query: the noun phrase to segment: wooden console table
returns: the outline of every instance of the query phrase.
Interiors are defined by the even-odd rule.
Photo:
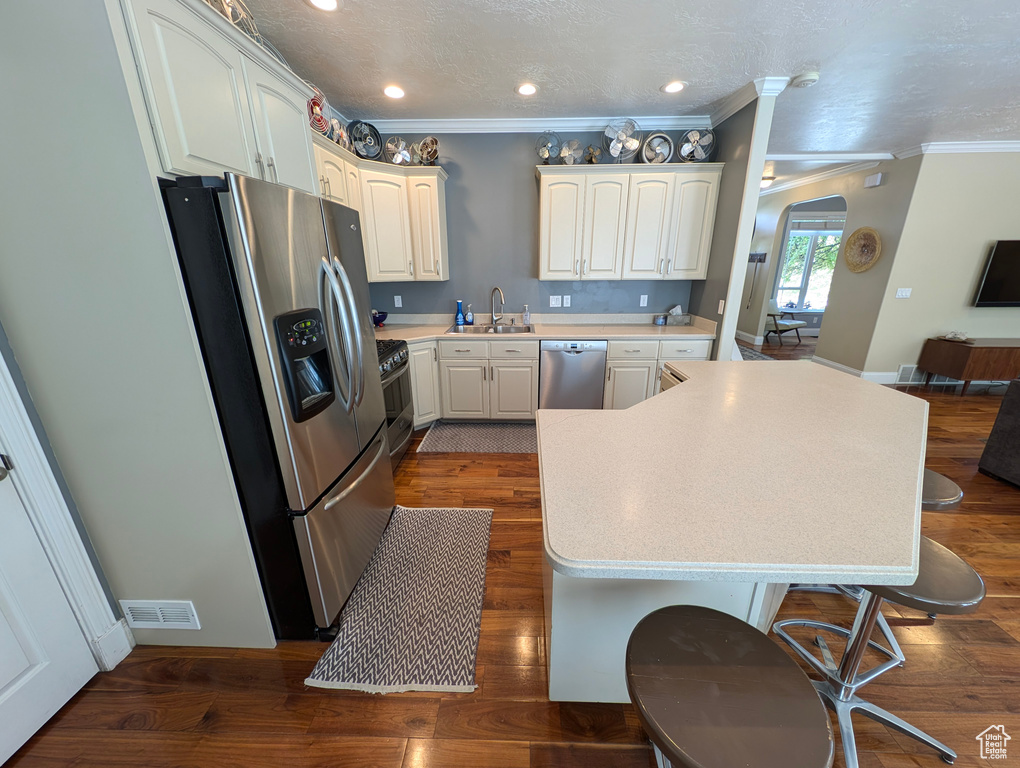
[[[925,341],[917,366],[927,373],[926,384],[930,384],[932,376],[938,374],[963,381],[961,396],[965,394],[972,380],[1009,380],[1020,376],[1020,339],[974,339],[967,343],[930,338]]]

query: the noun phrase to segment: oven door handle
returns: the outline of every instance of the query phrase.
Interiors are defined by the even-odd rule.
[[[408,365],[405,363],[381,380],[381,384],[384,389],[387,386],[398,379],[404,372],[408,370]]]

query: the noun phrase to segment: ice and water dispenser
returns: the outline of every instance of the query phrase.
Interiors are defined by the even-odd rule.
[[[321,412],[335,400],[332,372],[321,313],[318,309],[303,309],[277,316],[274,320],[287,392],[294,422],[302,422]]]

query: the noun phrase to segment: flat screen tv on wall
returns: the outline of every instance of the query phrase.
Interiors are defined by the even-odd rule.
[[[997,241],[988,259],[974,304],[977,307],[1020,307],[1020,240]]]

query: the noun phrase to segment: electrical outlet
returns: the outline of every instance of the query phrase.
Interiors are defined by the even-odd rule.
[[[563,298],[563,302],[562,306],[565,307],[570,307],[571,305],[571,296],[569,295],[564,295]]]
[[[562,307],[562,295],[551,295],[549,298],[549,307]]]
[[[397,308],[401,308],[402,306],[402,296],[398,295],[394,295],[394,307]]]
[[[724,314],[724,312],[725,300],[720,299],[722,300],[719,300],[718,309],[718,314],[720,315]]]
[[[639,304],[640,307],[647,307],[648,303],[648,295],[644,294],[640,295]]]
[[[912,288],[900,288],[896,290],[896,299],[906,299],[911,297]]]

